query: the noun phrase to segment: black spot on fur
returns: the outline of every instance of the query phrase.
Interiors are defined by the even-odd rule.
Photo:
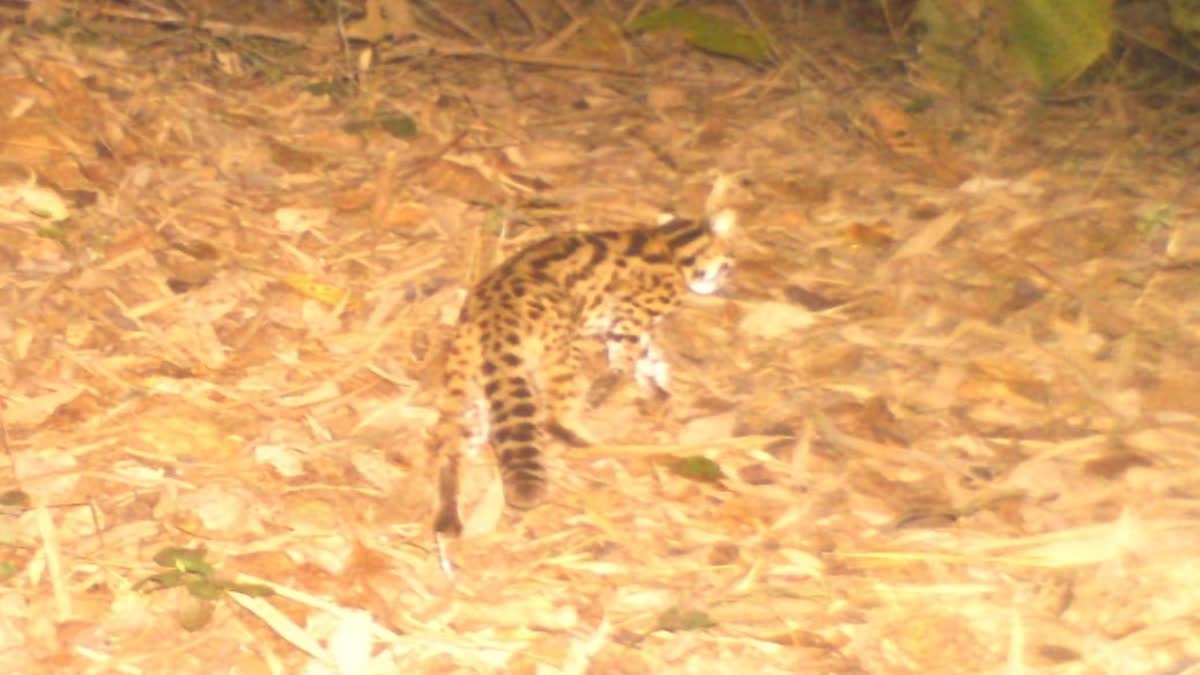
[[[572,257],[582,244],[577,238],[569,238],[562,242],[562,249],[546,255],[530,260],[530,266],[535,270],[543,270],[556,263]]]
[[[705,230],[698,227],[686,229],[671,237],[668,241],[668,246],[673,250],[677,249],[696,240],[705,234]]]
[[[520,442],[531,442],[536,439],[537,431],[535,425],[529,422],[523,422],[514,426],[510,432],[510,438],[515,441]]]
[[[608,249],[605,244],[593,238],[589,238],[589,243],[592,248],[592,253],[588,263],[589,267],[594,267],[600,264],[608,256]]]
[[[624,252],[624,256],[635,257],[640,256],[648,240],[649,236],[647,232],[638,230],[631,233],[629,243]]]

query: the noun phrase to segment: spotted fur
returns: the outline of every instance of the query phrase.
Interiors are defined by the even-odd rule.
[[[520,509],[540,504],[546,492],[546,471],[541,457],[549,434],[570,445],[587,445],[593,441],[578,423],[582,405],[579,365],[582,337],[599,337],[605,341],[610,368],[633,375],[642,386],[666,392],[670,375],[650,336],[655,320],[679,306],[686,288],[703,295],[717,291],[732,266],[728,245],[737,217],[727,209],[701,221],[674,219],[655,228],[567,234],[548,238],[519,251],[475,286],[461,311],[456,333],[448,351],[439,420],[431,436],[431,449],[437,454],[435,533],[456,537],[462,528],[458,511],[459,467],[464,446],[489,440],[498,459],[507,504]]]

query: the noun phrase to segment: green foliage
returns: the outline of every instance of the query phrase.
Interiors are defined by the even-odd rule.
[[[659,615],[656,630],[679,631],[698,630],[713,627],[717,623],[706,613],[699,610],[684,609],[677,607],[672,607]]]
[[[1167,4],[1170,14],[1171,25],[1176,29],[1182,38],[1188,42],[1192,49],[1200,50],[1200,0],[1168,0]]]
[[[207,552],[203,549],[192,549],[177,547],[169,547],[161,550],[154,556],[154,563],[169,570],[143,578],[134,585],[134,590],[154,591],[180,587],[187,590],[193,601],[184,605],[180,615],[180,625],[191,632],[205,626],[212,615],[215,602],[225,594],[231,592],[254,597],[264,597],[274,594],[270,587],[253,584],[244,584],[217,578],[213,566],[204,559]]]
[[[1149,236],[1162,229],[1169,228],[1172,222],[1172,218],[1174,209],[1172,205],[1160,203],[1140,215],[1135,226],[1139,233],[1145,236]]]
[[[375,129],[381,130],[397,138],[411,138],[417,135],[418,131],[416,121],[409,116],[400,114],[385,115],[365,120],[349,122],[343,126],[343,130],[350,133],[359,133]]]
[[[923,71],[937,81],[947,85],[958,86],[968,77],[965,56],[971,45],[979,28],[971,24],[967,17],[956,11],[951,0],[920,0],[914,10],[914,19],[924,26],[925,34],[921,41],[920,58]]]
[[[1170,12],[1171,24],[1182,33],[1200,33],[1200,0],[1168,0],[1167,4]]]
[[[331,79],[315,81],[303,87],[305,91],[316,96],[322,96],[327,95],[336,100],[342,100],[348,98],[354,94],[356,89],[356,84],[352,79],[343,77]]]
[[[1113,31],[1112,0],[1013,0],[1011,7],[1010,54],[1026,75],[1044,90],[1050,90],[1077,77],[1108,50]]]
[[[416,136],[417,132],[417,126],[415,121],[412,117],[405,115],[391,115],[380,118],[378,121],[380,128],[391,135],[398,138],[411,138]]]
[[[686,479],[701,482],[715,483],[722,479],[724,475],[719,465],[710,459],[698,455],[673,459],[668,466],[671,472]]]
[[[1006,81],[1013,76],[1033,82],[1044,91],[1049,92],[1075,79],[1109,51],[1114,32],[1113,0],[1012,0],[987,12],[973,0],[918,0],[913,13],[914,20],[924,28],[920,49],[921,69],[925,75],[946,86],[975,97],[990,97],[1001,94],[1000,89],[1010,86]]]
[[[628,29],[635,32],[654,32],[666,30],[677,30],[683,32],[688,42],[694,46],[709,52],[757,63],[765,62],[770,58],[769,43],[764,35],[742,24],[684,7],[672,7],[664,9],[651,11],[636,18],[629,24]]]

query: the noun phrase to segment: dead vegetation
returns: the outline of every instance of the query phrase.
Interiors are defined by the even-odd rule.
[[[803,56],[766,69],[703,55],[665,36],[626,37],[595,15],[535,46],[456,50],[427,36],[385,43],[367,66],[329,24],[259,21],[267,43],[102,11],[55,31],[0,24],[0,149],[0,395],[6,455],[0,595],[0,669],[9,672],[555,672],[1198,673],[1200,537],[1200,240],[1194,120],[1177,108],[1151,109],[1116,92],[1050,107],[1020,92],[979,107],[942,97],[921,115],[904,109],[922,90],[889,62],[891,41],[852,32],[818,11],[801,23]],[[504,513],[487,458],[474,466],[474,499],[453,585],[439,571],[429,529],[431,486],[423,450],[443,341],[465,286],[518,245],[549,232],[650,222],[664,206],[696,215],[718,170],[742,180],[736,204],[745,230],[731,294],[695,301],[661,327],[678,382],[671,410],[652,410],[622,388],[598,404],[589,423],[609,444],[553,459],[551,503],[525,514]],[[203,548],[217,575],[273,587],[275,596],[222,593],[196,633],[179,625],[202,606],[180,587],[148,593],[134,584],[166,569],[153,558],[167,546]],[[433,3],[443,22],[462,22],[461,46],[477,30],[452,3]]]

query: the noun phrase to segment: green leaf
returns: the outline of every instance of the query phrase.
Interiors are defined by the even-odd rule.
[[[1148,211],[1141,214],[1135,226],[1138,231],[1144,235],[1150,235],[1160,229],[1169,227],[1172,221],[1173,209],[1170,204],[1160,204],[1156,205]]]
[[[353,93],[354,87],[354,82],[348,78],[341,79],[318,81],[305,86],[304,90],[311,94],[319,96],[323,95],[327,95],[335,99],[341,99],[346,97]]]
[[[213,571],[212,566],[203,560],[207,552],[203,549],[191,549],[179,547],[167,547],[156,553],[153,559],[155,563],[161,566],[173,568],[180,571],[197,574],[206,578],[211,578]]]
[[[712,460],[705,457],[697,455],[675,459],[668,464],[668,470],[677,475],[695,481],[712,483],[721,480],[724,475],[719,465]]]
[[[196,599],[183,605],[180,610],[179,619],[181,627],[190,632],[194,632],[203,628],[210,622],[215,608],[215,603],[205,600]]]
[[[1168,0],[1167,4],[1170,11],[1170,21],[1173,27],[1182,33],[1191,33],[1194,39],[1196,33],[1200,32],[1200,3],[1195,0]],[[1197,44],[1193,41],[1193,46]]]
[[[684,7],[673,7],[646,13],[633,20],[628,26],[629,30],[636,32],[656,32],[666,30],[681,30],[689,43],[701,49],[717,54],[759,63],[767,61],[770,55],[768,41],[764,35],[742,24]]]
[[[221,597],[225,591],[223,585],[206,578],[192,578],[187,582],[186,587],[189,593],[194,597],[204,600],[215,600]]]
[[[387,115],[381,117],[350,122],[343,125],[343,130],[349,133],[360,133],[374,129],[380,129],[397,138],[410,138],[417,135],[417,127],[414,119],[406,115]]]
[[[1108,50],[1113,31],[1112,18],[1112,0],[1013,0],[1011,7],[1010,54],[1032,80],[1044,90],[1050,90],[1077,77]]]
[[[958,87],[969,77],[964,56],[975,42],[979,28],[962,13],[951,0],[918,0],[912,17],[924,27],[924,34],[920,41],[919,57],[922,72],[943,85]]]
[[[911,115],[921,114],[934,107],[934,99],[929,96],[921,96],[910,100],[904,107],[903,111]]]
[[[40,237],[54,241],[65,245],[67,238],[66,231],[62,228],[58,226],[47,226],[38,228],[37,233]]]
[[[405,115],[391,115],[380,118],[378,121],[379,127],[396,138],[410,138],[416,136],[417,132],[417,126],[415,121],[412,117]]]
[[[713,627],[717,624],[708,614],[698,610],[688,610],[677,607],[673,607],[665,611],[658,617],[657,630],[675,631],[696,630]]]

